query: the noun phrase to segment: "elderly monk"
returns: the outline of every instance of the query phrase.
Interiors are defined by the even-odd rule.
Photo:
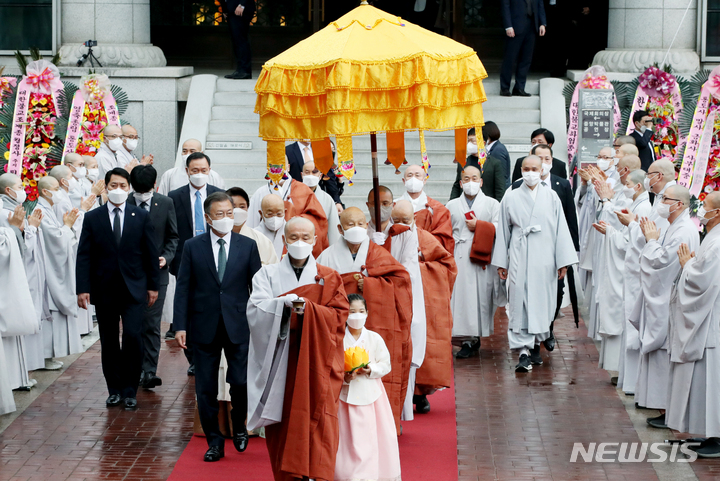
[[[659,231],[654,222],[646,218],[640,219],[640,225],[645,241],[640,258],[640,288],[630,321],[639,331],[641,350],[640,364],[635,399],[639,406],[662,411],[662,415],[646,420],[651,427],[666,428],[666,417],[664,411],[667,407],[669,396],[668,386],[670,379],[670,358],[668,354],[668,336],[671,293],[674,281],[682,269],[677,254],[681,244],[686,244],[691,251],[695,251],[699,246],[699,237],[697,228],[689,216],[690,195],[688,189],[679,185],[673,185],[665,190],[662,199],[656,197],[655,213],[669,222],[669,227],[663,231]]]
[[[307,219],[298,217],[289,220],[283,231],[288,253],[278,264],[263,266],[253,278],[252,292],[247,309],[250,333],[248,372],[248,430],[265,426],[267,446],[275,480],[313,479],[333,480],[339,439],[338,410],[344,372],[343,338],[349,306],[342,279],[337,272],[316,262],[310,251],[317,240],[314,224]],[[299,300],[304,304],[302,309],[292,308]]]
[[[392,371],[383,380],[394,415],[398,432],[400,432],[400,417],[405,397],[412,358],[411,334],[412,310],[412,290],[410,276],[406,269],[384,248],[379,246],[368,238],[368,226],[364,213],[357,208],[351,207],[341,213],[340,220],[343,239],[328,248],[318,259],[319,263],[336,270],[341,274],[346,293],[361,293],[368,303],[368,311],[373,313],[367,320],[366,327],[382,336],[391,355]]]
[[[368,234],[375,243],[379,245],[383,245],[388,235],[389,230],[392,225],[392,220],[391,218],[392,210],[395,204],[392,192],[388,187],[381,185],[378,187],[380,201],[381,223],[379,232],[375,225],[375,206],[374,191],[372,188],[368,195],[366,205],[370,214],[370,220],[367,226],[368,230]]]
[[[261,234],[273,244],[277,257],[280,258],[284,253],[284,246],[283,235],[285,223],[286,206],[281,197],[275,194],[268,194],[262,200],[260,207],[260,214],[263,222],[253,229]],[[248,209],[248,220],[244,223],[247,225],[252,214]]]
[[[681,432],[700,434],[709,438],[699,446],[690,447],[701,457],[720,457],[720,351],[720,342],[720,231],[717,227],[720,222],[720,192],[714,192],[707,196],[698,213],[698,220],[705,225],[707,234],[697,252],[691,251],[688,245],[681,244],[677,252],[682,270],[680,278],[675,287],[671,303],[669,341],[670,365],[670,395],[667,413],[667,426]]]
[[[452,253],[454,249],[453,229],[449,210],[442,204],[428,196],[424,191],[428,176],[422,166],[416,165],[410,165],[404,170],[403,179],[406,191],[400,199],[411,201],[417,226],[435,236],[447,251]]]
[[[307,185],[290,178],[281,181],[280,186],[276,189],[271,182],[257,190],[252,196],[250,200],[248,223],[250,227],[255,228],[259,226],[263,220],[260,213],[262,200],[269,194],[276,194],[282,199],[285,205],[285,220],[298,216],[309,219],[314,224],[318,240],[314,247],[313,256],[317,257],[329,245],[328,236],[328,219],[322,205],[311,189]]]

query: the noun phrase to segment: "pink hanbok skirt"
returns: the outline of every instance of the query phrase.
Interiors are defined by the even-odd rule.
[[[382,393],[373,404],[358,406],[340,401],[339,417],[339,443],[335,471],[335,481],[401,481],[401,471],[397,435],[392,410],[384,387],[380,381]]]

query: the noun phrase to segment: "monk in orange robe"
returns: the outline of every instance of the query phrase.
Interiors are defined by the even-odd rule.
[[[340,216],[340,228],[343,238],[324,251],[318,259],[318,263],[336,270],[341,274],[346,293],[360,293],[367,300],[369,316],[365,327],[381,335],[390,352],[392,369],[383,379],[399,433],[400,429],[400,416],[407,389],[412,353],[411,341],[412,297],[410,277],[404,267],[391,256],[387,250],[371,241],[363,231],[358,238],[358,229],[367,231],[367,221],[363,212],[353,206],[345,210]]]
[[[317,198],[312,190],[302,182],[290,179],[292,183],[290,189],[290,193],[288,197],[285,201],[286,210],[285,217],[286,221],[293,217],[299,216],[310,220],[315,226],[315,230],[317,237],[317,242],[313,250],[313,256],[317,257],[329,246],[328,235],[328,220],[322,205]]]

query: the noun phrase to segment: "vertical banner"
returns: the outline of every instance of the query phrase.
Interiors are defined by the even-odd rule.
[[[352,140],[352,136],[336,136],[337,145],[338,173],[347,179],[352,186],[352,179],[355,172],[355,168],[353,158],[354,158]]]
[[[270,181],[276,190],[278,190],[280,180],[282,180],[285,170],[286,159],[285,154],[285,141],[271,141],[273,140],[267,142],[267,177]]]
[[[399,132],[386,132],[386,142],[388,159],[399,173],[399,168],[405,160],[404,130]]]
[[[460,165],[464,167],[466,162],[467,154],[467,129],[463,128],[458,128],[460,129],[455,129],[455,159]]]
[[[332,149],[329,136],[324,139],[319,141],[311,141],[311,146],[314,158],[314,162],[317,169],[325,176],[332,169],[334,162],[332,153]]]

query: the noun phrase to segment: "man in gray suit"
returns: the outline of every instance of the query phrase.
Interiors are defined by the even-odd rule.
[[[128,198],[128,203],[139,207],[148,211],[155,231],[155,242],[159,253],[160,279],[158,287],[159,292],[157,301],[152,306],[145,309],[142,333],[144,349],[140,386],[146,389],[150,389],[162,385],[162,379],[156,375],[161,341],[161,318],[169,280],[169,267],[174,257],[179,238],[174,203],[169,197],[153,192],[157,176],[156,170],[150,165],[137,165],[131,172],[131,184],[135,193]]]

